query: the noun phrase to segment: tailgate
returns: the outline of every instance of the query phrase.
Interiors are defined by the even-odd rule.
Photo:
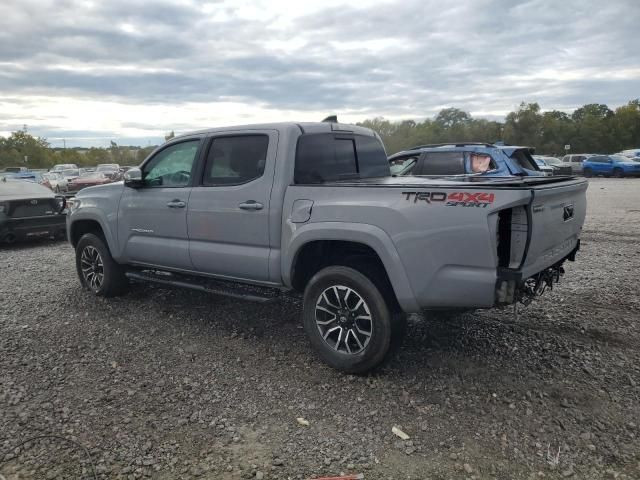
[[[583,179],[574,179],[555,184],[535,186],[531,187],[532,199],[527,214],[527,222],[529,226],[527,236],[528,245],[522,267],[524,278],[539,272],[548,267],[564,259],[577,245],[585,218],[586,212],[586,191],[589,183]]]

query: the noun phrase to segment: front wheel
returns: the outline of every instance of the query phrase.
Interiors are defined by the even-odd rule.
[[[111,297],[124,293],[128,285],[128,281],[125,275],[125,268],[114,261],[106,244],[102,238],[97,235],[91,233],[87,233],[81,237],[76,248],[76,266],[78,275],[82,286],[98,296]]]
[[[593,172],[592,169],[588,168],[585,168],[583,171],[584,176],[588,178],[589,178],[593,176]]]
[[[360,374],[372,369],[381,363],[389,351],[395,331],[393,324],[394,318],[383,295],[374,282],[355,269],[343,266],[332,266],[323,269],[313,276],[306,288],[304,298],[304,327],[311,344],[323,360],[332,367],[343,372]]]
[[[622,178],[624,177],[624,173],[622,169],[618,168],[615,168],[613,171],[613,176],[617,178]]]

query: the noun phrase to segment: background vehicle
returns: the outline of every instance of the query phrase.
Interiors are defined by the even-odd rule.
[[[62,213],[65,207],[64,197],[54,195],[50,190],[36,183],[9,179],[1,176],[0,181],[0,243],[12,243],[26,238],[39,237],[64,237],[66,216]]]
[[[624,150],[617,155],[622,155],[626,157],[632,158],[636,158],[640,157],[640,149],[631,149],[627,150]]]
[[[540,156],[534,155],[534,158],[543,160],[545,164],[553,169],[553,175],[572,175],[573,171],[569,165],[565,165],[559,158],[548,156]]]
[[[112,180],[116,180],[120,179],[120,166],[117,164],[101,164],[96,167],[96,172],[100,172],[104,174]]]
[[[346,372],[364,372],[378,365],[402,335],[405,312],[416,312],[424,308],[487,308],[527,299],[558,280],[564,260],[574,260],[585,215],[587,180],[546,177],[391,177],[389,162],[379,137],[368,128],[332,123],[280,123],[216,129],[175,137],[154,152],[141,166],[125,173],[125,181],[79,191],[67,219],[68,238],[75,249],[77,271],[82,285],[97,295],[112,296],[125,292],[128,280],[148,281],[209,291],[257,301],[269,301],[287,289],[304,292],[303,324],[312,345],[327,364]],[[527,150],[515,160],[530,161]]]
[[[75,178],[69,181],[67,187],[67,191],[72,192],[76,192],[80,190],[89,186],[101,185],[113,182],[113,181],[102,172],[88,172]]]
[[[502,146],[480,143],[468,143],[428,145],[419,146],[394,154],[389,157],[391,173],[398,176],[461,175],[474,174],[486,176],[509,176],[513,175],[536,176],[544,175],[534,160],[531,155],[532,149],[526,147]],[[482,168],[474,168],[474,163],[479,163]]]
[[[70,169],[74,170],[78,170],[78,166],[75,164],[57,164],[48,171],[53,172],[60,172],[64,170],[68,170]]]
[[[583,162],[583,173],[585,177],[591,177],[597,175],[620,177],[631,176],[640,176],[640,160],[634,160],[621,155],[595,155],[590,157]]]
[[[34,181],[39,177],[36,173],[31,171],[25,167],[5,167],[3,175],[8,178],[12,178],[22,180],[29,180]]]
[[[67,192],[67,179],[63,175],[61,171],[59,172],[49,172],[47,175],[47,182],[50,189],[57,193]]]
[[[554,174],[554,170],[551,166],[547,165],[546,161],[541,157],[539,156],[533,156],[534,160],[536,163],[538,167],[543,173],[546,176],[551,176]]]
[[[571,154],[565,155],[562,159],[562,163],[569,164],[572,170],[573,174],[581,174],[583,169],[582,162],[589,157],[595,154]]]

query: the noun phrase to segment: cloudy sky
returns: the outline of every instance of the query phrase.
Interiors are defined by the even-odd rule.
[[[606,103],[613,108],[640,96],[640,0],[522,0],[434,0],[309,1],[261,0],[153,0],[2,0],[0,19],[0,136],[27,125],[31,133],[47,137],[53,145],[103,145],[113,139],[122,144],[156,144],[170,129],[179,132],[211,126],[287,120],[317,120],[336,112],[341,120],[352,122],[379,116],[395,119],[431,117],[443,107],[459,107],[479,117],[500,118],[523,101],[537,101],[543,108],[569,110],[586,103]]]

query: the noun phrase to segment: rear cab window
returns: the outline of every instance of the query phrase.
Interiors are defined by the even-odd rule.
[[[336,133],[312,133],[300,135],[296,151],[295,172],[294,179],[296,184],[312,184],[333,181],[390,176],[390,169],[384,148],[379,140],[372,136]]]

